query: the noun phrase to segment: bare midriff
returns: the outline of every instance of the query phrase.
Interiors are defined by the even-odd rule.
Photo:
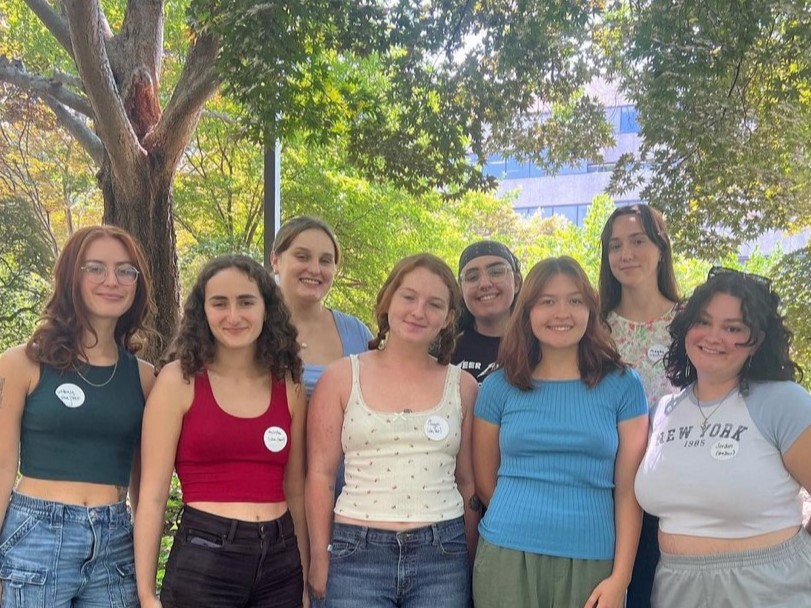
[[[86,507],[94,507],[113,504],[125,500],[129,487],[83,482],[48,480],[27,477],[23,477],[17,485],[16,490],[19,494],[47,501]]]
[[[659,539],[660,550],[664,553],[680,555],[708,555],[756,550],[771,547],[784,542],[795,536],[800,529],[799,525],[760,535],[735,539],[703,537],[665,533],[660,530],[658,535]]]
[[[201,501],[186,503],[190,507],[217,516],[247,522],[263,522],[276,520],[285,514],[288,509],[287,501],[268,503],[226,502],[214,502]]]
[[[334,518],[334,522],[363,527],[374,528],[393,531],[395,532],[415,529],[430,526],[437,522],[403,522],[381,521],[370,521],[357,519],[336,514]]]

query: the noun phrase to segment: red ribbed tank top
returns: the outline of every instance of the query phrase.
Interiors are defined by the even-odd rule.
[[[184,417],[176,455],[175,466],[181,485],[184,502],[236,502],[269,503],[284,501],[284,472],[289,457],[291,418],[288,405],[285,381],[273,381],[269,408],[261,415],[254,418],[236,417],[224,411],[215,400],[207,372],[203,371],[195,377],[193,404]]]

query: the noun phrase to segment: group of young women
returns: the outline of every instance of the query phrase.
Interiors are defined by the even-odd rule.
[[[795,382],[802,374],[789,356],[791,337],[768,279],[718,267],[685,303],[678,295],[669,240],[660,213],[642,204],[617,209],[604,226],[599,294],[576,261],[566,256],[539,261],[523,278],[517,258],[494,240],[473,243],[460,256],[458,275],[431,253],[410,256],[396,264],[376,297],[374,336],[360,320],[323,305],[342,256],[331,228],[313,217],[293,218],[278,233],[270,259],[272,274],[245,255],[223,255],[204,265],[185,303],[182,321],[156,371],[136,356],[155,312],[144,254],[127,232],[111,227],[82,228],[68,240],[56,264],[53,294],[30,341],[0,356],[0,496],[0,570],[0,607],[197,607],[274,606],[482,608],[796,606],[811,603],[811,537],[803,527],[799,488],[811,488],[811,396]],[[179,476],[184,502],[158,596],[157,567],[172,472]]]

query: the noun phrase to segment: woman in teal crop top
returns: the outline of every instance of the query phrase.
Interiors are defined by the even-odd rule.
[[[220,255],[203,267],[184,305],[183,317],[145,409],[143,439],[142,507],[136,517],[135,552],[141,608],[222,608],[234,606],[272,608],[294,608],[304,603],[304,584],[308,561],[308,541],[304,510],[305,401],[296,333],[276,283],[262,266],[245,255]],[[159,600],[156,596],[156,569],[172,470],[176,468],[185,492],[183,513],[168,560]]]
[[[149,272],[141,248],[127,232],[113,226],[93,226],[78,230],[66,242],[54,268],[54,287],[37,328],[27,344],[11,348],[0,357],[0,497],[0,596],[11,605],[63,608],[83,604],[136,606],[131,517],[126,500],[128,492],[133,513],[138,506],[140,431],[144,402],[154,383],[153,366],[134,357],[141,344],[137,336],[148,331],[153,308]],[[22,477],[13,492],[18,462]]]
[[[380,606],[467,608],[470,595],[469,552],[474,546],[478,511],[467,507],[473,494],[470,437],[472,406],[477,388],[474,378],[449,363],[455,340],[454,319],[459,309],[460,293],[451,269],[432,254],[419,254],[399,261],[378,293],[375,311],[379,329],[370,352],[336,362],[328,368],[317,387],[308,414],[308,454],[307,503],[312,559],[309,582],[315,605],[330,608],[373,608]],[[333,511],[334,479],[345,448],[346,484]]]

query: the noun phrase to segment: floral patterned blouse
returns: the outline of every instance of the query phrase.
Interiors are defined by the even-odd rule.
[[[662,359],[670,344],[671,338],[667,329],[677,311],[676,306],[657,319],[646,322],[634,322],[618,315],[613,311],[609,313],[607,320],[612,330],[612,336],[624,361],[631,365],[641,377],[649,405],[652,409],[663,396],[679,391],[666,378]]]

